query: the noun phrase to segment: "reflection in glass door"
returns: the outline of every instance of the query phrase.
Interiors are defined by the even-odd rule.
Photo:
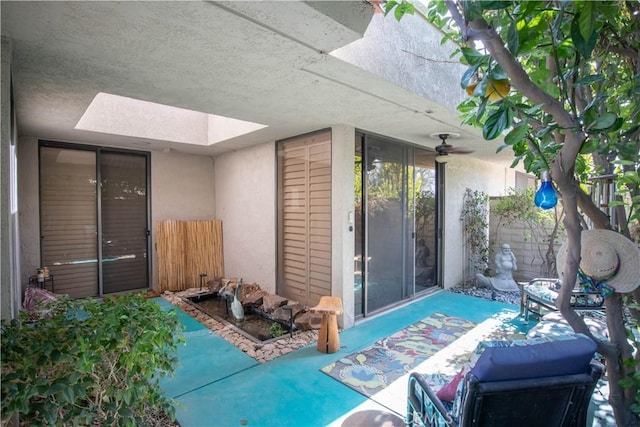
[[[97,156],[95,151],[68,149],[67,148],[42,146],[40,150],[40,212],[41,264],[48,267],[55,280],[55,291],[75,298],[97,296],[98,292],[97,282],[98,274],[97,252],[98,218],[97,212],[96,169]]]
[[[410,262],[413,258],[413,249],[410,243],[413,230],[413,214],[408,207],[408,178],[409,174],[408,149],[404,147],[373,138],[366,138],[365,157],[368,165],[366,173],[366,236],[365,249],[368,261],[367,272],[366,312],[373,312],[391,304],[401,301],[409,296],[412,277]]]
[[[148,264],[147,249],[148,241],[147,210],[147,156],[118,152],[102,152],[100,156],[101,208],[102,289],[106,294],[148,287]]]
[[[419,293],[436,285],[436,221],[436,174],[434,162],[434,153],[415,148],[415,157],[413,182],[410,186],[410,198],[413,206],[415,221],[415,292]]]
[[[357,316],[367,315],[407,299],[435,285],[436,260],[435,205],[435,170],[434,153],[407,145],[395,143],[377,137],[358,135],[355,146],[355,231],[354,286],[355,312]]]

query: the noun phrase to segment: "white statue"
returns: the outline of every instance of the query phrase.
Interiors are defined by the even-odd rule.
[[[244,320],[244,309],[241,303],[238,298],[238,293],[240,288],[242,284],[242,280],[236,285],[236,286],[233,298],[231,305],[231,310],[233,315],[236,320]]]
[[[509,245],[505,243],[501,246],[501,250],[495,256],[496,277],[487,277],[481,274],[477,274],[476,277],[478,284],[483,286],[492,288],[499,291],[518,291],[519,288],[512,275],[513,271],[517,270],[517,261],[515,256],[512,252]]]

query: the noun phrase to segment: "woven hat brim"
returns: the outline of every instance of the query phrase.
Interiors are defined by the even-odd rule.
[[[605,281],[606,284],[614,288],[616,292],[623,293],[631,292],[640,286],[640,248],[632,241],[620,234],[610,230],[598,229],[583,231],[581,235],[581,244],[583,248],[595,245],[601,246],[606,245],[612,248],[617,254],[620,260],[620,266],[619,270],[614,277]],[[566,265],[567,249],[568,242],[566,240],[558,251],[556,259],[556,266],[560,280],[564,278],[564,270]]]

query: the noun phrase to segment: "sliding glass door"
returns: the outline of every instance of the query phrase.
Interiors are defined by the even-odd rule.
[[[435,165],[433,153],[404,144],[396,143],[376,136],[360,135],[356,141],[355,152],[356,192],[354,291],[356,315],[368,315],[412,297],[417,293],[435,285],[435,191]]]
[[[148,259],[147,255],[148,237],[147,214],[147,157],[143,155],[135,155],[119,152],[102,152],[100,156],[101,208],[101,249],[103,293],[112,293],[148,287]]]
[[[368,162],[365,185],[367,202],[366,223],[366,249],[368,261],[366,307],[368,312],[374,312],[382,308],[407,298],[412,278],[411,260],[413,255],[411,234],[413,230],[413,213],[408,208],[408,178],[410,171],[408,165],[408,150],[400,145],[390,144],[375,138],[367,138],[365,146],[365,157]]]
[[[56,147],[40,146],[40,202],[41,264],[49,267],[50,273],[54,275],[56,292],[70,295],[72,298],[86,297],[98,295],[97,279],[98,275],[97,253],[98,248],[97,184],[96,151],[72,150]]]
[[[43,142],[40,147],[40,190],[41,262],[54,275],[56,292],[67,294],[75,298],[94,296],[122,291],[147,288],[149,284],[148,169],[148,156],[144,153],[123,152],[93,147],[74,147],[63,144]]]

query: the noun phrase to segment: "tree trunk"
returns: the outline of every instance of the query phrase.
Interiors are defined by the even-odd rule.
[[[609,382],[609,402],[614,409],[617,426],[621,427],[625,426],[638,426],[638,418],[628,409],[635,401],[636,387],[632,387],[624,388],[618,385],[620,380],[627,378],[630,373],[628,368],[625,367],[624,361],[633,358],[633,348],[628,344],[626,330],[623,320],[623,302],[621,294],[615,293],[605,300],[607,323],[610,341],[616,345],[617,354],[606,355],[607,374],[607,378]],[[612,386],[615,383],[616,387]]]

